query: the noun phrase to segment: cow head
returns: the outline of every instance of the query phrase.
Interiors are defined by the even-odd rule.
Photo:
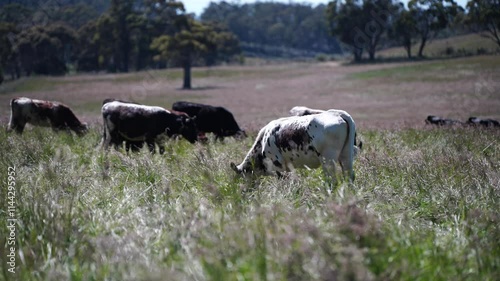
[[[197,118],[195,117],[190,118],[188,117],[183,116],[179,116],[177,117],[178,123],[179,121],[181,125],[180,132],[183,137],[191,143],[197,142],[196,141],[198,137],[198,133],[195,120]]]
[[[231,161],[230,166],[237,174],[241,174],[243,171],[239,169],[238,168],[234,162],[232,162]]]
[[[86,123],[81,123],[81,125],[76,128],[75,129],[76,134],[79,136],[84,136],[88,131],[88,124]]]
[[[245,131],[246,130],[240,130],[236,132],[235,137],[238,139],[242,139],[247,137],[247,135]]]

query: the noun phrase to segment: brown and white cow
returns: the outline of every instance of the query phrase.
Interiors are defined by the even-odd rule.
[[[165,138],[174,136],[180,134],[190,142],[193,143],[197,140],[197,130],[193,119],[180,115],[176,115],[161,107],[143,105],[119,101],[111,101],[105,103],[102,107],[102,113],[104,126],[103,141],[104,148],[108,148],[110,144],[121,144],[123,141],[140,144],[146,142],[151,152],[155,152],[155,143],[159,146],[160,154],[164,153],[164,147],[163,143]]]
[[[315,168],[322,166],[325,172],[335,177],[335,162],[339,162],[344,173],[349,179],[354,180],[353,163],[355,152],[354,145],[356,129],[354,120],[347,112],[339,110],[332,110],[312,115],[285,117],[270,122],[258,132],[257,139],[241,164],[237,166],[231,162],[231,167],[238,173],[272,174],[274,172],[278,173],[304,167]]]
[[[68,106],[58,102],[33,99],[22,97],[15,98],[10,101],[11,113],[10,119],[7,130],[9,131],[13,130],[20,134],[22,133],[27,123],[37,126],[47,127],[51,127],[55,130],[73,130],[76,134],[81,136],[87,132],[87,124],[79,121],[79,120]]]

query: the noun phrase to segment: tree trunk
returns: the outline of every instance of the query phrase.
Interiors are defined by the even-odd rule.
[[[410,43],[405,45],[404,47],[407,53],[408,58],[410,59],[412,58],[411,49],[411,41]]]
[[[370,61],[374,61],[375,59],[375,48],[372,49],[371,47],[369,51],[368,50],[369,56]]]
[[[363,49],[355,48],[353,48],[354,61],[357,62],[361,62],[362,58]]]
[[[422,58],[423,56],[423,51],[426,44],[427,38],[422,38],[419,49],[418,56],[418,57]]]
[[[191,89],[191,63],[192,62],[188,61],[183,65],[184,76],[183,89]]]

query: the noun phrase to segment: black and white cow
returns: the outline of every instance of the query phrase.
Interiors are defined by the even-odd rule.
[[[476,117],[470,117],[467,122],[468,125],[478,126],[491,127],[500,127],[500,122],[496,120],[492,119],[483,119]]]
[[[241,136],[246,137],[245,131],[240,128],[234,118],[233,114],[223,107],[219,107],[183,101],[178,101],[173,104],[172,109],[178,111],[187,113],[190,117],[197,117],[196,120],[197,129],[203,133],[214,133],[217,139],[223,140],[224,137],[231,136]]]
[[[291,116],[304,116],[308,115],[319,114],[324,112],[327,110],[315,109],[310,108],[303,106],[294,106],[289,112]],[[358,154],[361,149],[362,149],[363,143],[361,140],[358,143],[357,137],[357,133],[356,131],[355,138],[355,154]],[[345,112],[345,111],[333,109],[328,110],[330,111],[334,111]]]
[[[102,113],[104,126],[103,141],[104,148],[108,148],[110,144],[118,145],[124,141],[142,145],[143,142],[146,142],[151,152],[155,152],[155,143],[159,146],[160,154],[164,153],[164,149],[163,142],[166,137],[171,137],[175,135],[181,135],[190,142],[193,143],[197,140],[197,132],[195,123],[193,119],[173,114],[161,107],[155,106],[149,106],[119,101],[112,101],[105,103],[102,107]]]
[[[252,147],[241,164],[237,165],[231,162],[231,167],[239,173],[271,174],[275,172],[279,173],[303,167],[315,168],[322,166],[325,173],[335,176],[335,162],[339,162],[344,173],[349,179],[354,180],[353,163],[355,152],[355,137],[356,129],[354,120],[347,112],[339,110],[329,110],[314,115],[296,116],[281,118],[270,122],[259,131],[257,138]]]
[[[438,116],[430,115],[426,118],[425,123],[428,124],[429,124],[441,126],[463,125],[464,125],[464,123],[458,120],[443,118]]]
[[[10,101],[11,112],[10,119],[7,130],[9,131],[13,130],[20,134],[22,133],[27,123],[31,124],[35,126],[50,127],[56,130],[74,131],[77,135],[82,136],[87,132],[87,124],[79,121],[79,120],[69,107],[59,102],[40,100],[23,97],[15,98]]]

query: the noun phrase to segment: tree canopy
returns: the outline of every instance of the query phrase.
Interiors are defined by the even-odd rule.
[[[204,65],[212,65],[218,62],[227,62],[240,53],[239,42],[231,32],[222,26],[200,22],[191,15],[186,14],[182,3],[174,0],[119,0],[97,1],[69,0],[48,1],[41,4],[36,1],[25,0],[13,2],[0,0],[0,74],[5,72],[10,74],[11,79],[16,79],[22,75],[41,74],[58,75],[66,73],[72,65],[78,71],[92,71],[125,72],[147,68],[160,68],[168,65],[185,67],[189,61],[189,66]]]

